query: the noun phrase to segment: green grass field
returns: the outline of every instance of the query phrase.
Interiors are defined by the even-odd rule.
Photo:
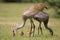
[[[28,19],[25,26],[25,27],[21,29],[19,29],[15,37],[12,36],[12,31],[15,26],[21,23],[22,19],[22,17],[21,19],[24,9],[25,9],[31,6],[31,5],[35,5],[31,3],[0,3],[0,40],[60,40],[60,19],[54,18],[51,17],[55,14],[53,13],[55,13],[53,9],[49,9],[45,11],[49,14],[50,17],[49,24],[48,24],[50,28],[54,31],[54,36],[51,36],[49,32],[50,31],[48,31],[45,29],[43,23],[42,25],[43,31],[43,35],[41,35],[41,32],[39,36],[37,32],[38,22],[34,20],[36,22],[34,22],[36,26],[35,36],[33,37],[29,37],[28,31],[30,30],[30,23]],[[22,29],[24,32],[24,36],[20,36],[19,32],[21,31]]]

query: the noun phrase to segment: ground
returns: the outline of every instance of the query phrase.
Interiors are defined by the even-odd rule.
[[[60,40],[60,19],[56,18],[54,18],[52,17],[54,13],[54,10],[52,9],[46,10],[50,17],[49,22],[48,24],[51,29],[53,30],[54,34],[54,36],[51,36],[49,32],[49,31],[46,30],[42,22],[42,26],[43,30],[42,28],[43,32],[43,36],[40,32],[40,36],[39,34],[38,36],[37,29],[39,23],[38,22],[34,20],[36,22],[34,22],[36,26],[35,35],[34,37],[29,37],[28,31],[30,30],[30,23],[28,19],[25,26],[24,27],[24,28],[18,30],[16,36],[14,38],[12,35],[12,31],[15,26],[21,24],[22,18],[22,16],[24,9],[28,8],[32,5],[34,5],[34,3],[0,3],[0,40]],[[20,31],[23,31],[24,32],[24,36],[20,36],[19,32],[20,34]]]

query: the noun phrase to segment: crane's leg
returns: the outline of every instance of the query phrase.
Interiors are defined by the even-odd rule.
[[[32,27],[33,35],[34,37],[35,29],[35,25],[32,19],[33,29]]]
[[[30,18],[31,27],[29,32],[29,36],[31,36],[32,32],[32,26],[33,28],[32,23],[31,19]]]
[[[45,23],[44,24],[45,28],[49,30],[52,36],[53,36],[53,30],[52,29],[48,27],[48,20],[47,20],[43,22]]]
[[[30,32],[31,30],[30,37],[33,32],[33,37],[34,35],[35,29],[35,25],[31,17],[30,21],[31,23],[31,27]]]
[[[38,32],[38,36],[39,34],[39,29],[41,32],[41,34],[43,34],[42,31],[41,22],[39,23]]]

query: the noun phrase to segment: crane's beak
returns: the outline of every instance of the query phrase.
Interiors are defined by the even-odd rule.
[[[13,38],[15,36],[16,32],[17,31],[13,30]]]

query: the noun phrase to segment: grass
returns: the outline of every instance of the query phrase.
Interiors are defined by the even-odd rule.
[[[34,37],[29,37],[27,32],[29,31],[30,28],[30,23],[29,23],[29,20],[28,19],[24,28],[18,30],[18,31],[15,37],[12,36],[12,31],[15,26],[21,23],[22,20],[21,16],[24,10],[25,9],[31,6],[31,5],[35,5],[33,3],[0,3],[0,40],[60,40],[60,31],[59,30],[60,30],[60,19],[55,19],[55,18],[52,18],[53,15],[54,15],[55,12],[54,11],[53,9],[49,9],[45,11],[49,14],[50,17],[49,24],[48,24],[50,28],[52,28],[54,32],[54,36],[52,36],[50,34],[49,31],[46,30],[44,27],[44,25],[42,24],[42,28],[43,28],[43,35],[40,34],[40,35],[37,34],[37,27],[36,27],[35,36]],[[24,31],[24,36],[20,36],[19,32],[22,30]],[[36,21],[34,19],[35,23],[37,23],[35,24],[36,26],[38,26],[38,22]],[[37,24],[37,25],[36,24]]]

